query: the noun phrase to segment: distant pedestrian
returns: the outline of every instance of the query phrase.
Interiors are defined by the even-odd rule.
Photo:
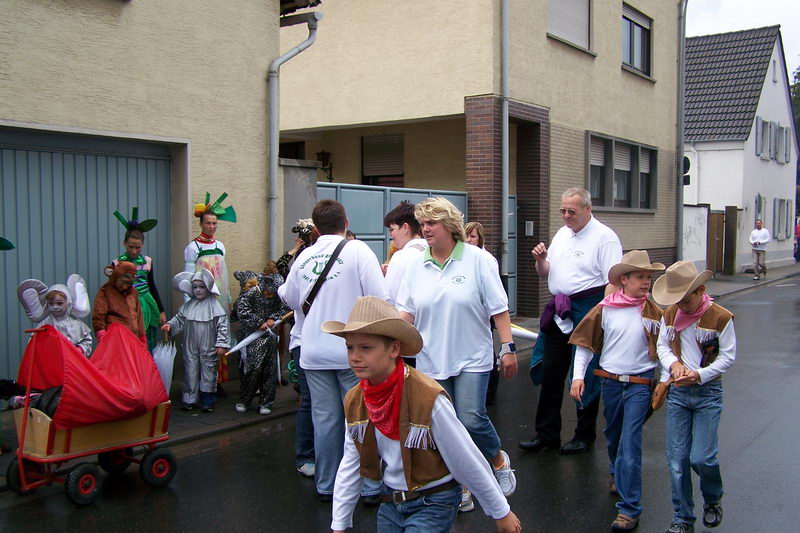
[[[424,251],[427,247],[427,242],[422,238],[420,225],[414,216],[415,205],[407,201],[403,201],[384,216],[384,226],[388,228],[390,237],[396,249],[389,260],[385,275],[385,281],[390,303],[395,304],[402,280],[409,266],[416,261],[421,261]]]
[[[514,492],[517,483],[507,453],[502,450],[500,438],[486,411],[485,401],[489,375],[494,363],[493,342],[489,321],[493,317],[498,330],[501,343],[500,355],[502,372],[508,380],[517,373],[516,348],[512,339],[507,295],[500,280],[496,261],[487,251],[464,243],[463,214],[446,198],[429,198],[415,205],[415,215],[429,246],[421,260],[409,266],[397,298],[397,306],[405,320],[416,325],[425,342],[418,357],[417,369],[438,381],[451,397],[459,419],[468,430],[473,440],[492,466],[504,494],[508,496]],[[465,512],[475,507],[469,492],[465,490],[460,509]]]
[[[667,421],[667,457],[671,480],[673,509],[672,523],[666,533],[689,533],[694,531],[692,470],[698,474],[704,503],[703,524],[707,527],[718,527],[723,517],[721,502],[723,488],[718,456],[718,427],[723,405],[723,389],[721,377],[735,362],[736,340],[732,313],[714,302],[706,292],[704,284],[713,274],[708,270],[698,273],[692,261],[679,261],[668,268],[665,274],[654,283],[653,299],[661,305],[668,306],[662,319],[657,348],[662,368],[662,381],[671,382],[666,401]]]
[[[658,363],[656,346],[662,313],[661,309],[648,298],[652,273],[663,270],[665,265],[651,262],[646,251],[634,250],[624,255],[620,263],[612,267],[608,275],[609,283],[621,288],[606,297],[588,313],[571,334],[570,343],[576,346],[573,379],[569,394],[579,402],[584,392],[584,379],[589,363],[597,352],[602,354],[594,374],[601,377],[601,386],[606,424],[605,433],[611,479],[611,491],[619,496],[618,515],[611,525],[611,529],[617,531],[631,531],[637,527],[642,513],[641,496],[641,470],[643,426],[651,403],[651,388]]]
[[[766,245],[771,239],[770,232],[765,228],[763,228],[763,222],[758,218],[755,222],[755,228],[750,235],[749,240],[752,247],[753,277],[754,280],[759,280],[762,273],[765,279],[767,274],[766,261]]]
[[[537,356],[541,361],[541,387],[535,420],[536,435],[532,440],[519,442],[520,449],[533,452],[560,447],[562,421],[561,414],[564,386],[574,355],[573,347],[568,343],[570,334],[588,311],[603,299],[608,282],[608,271],[622,258],[622,248],[618,237],[614,231],[593,217],[590,193],[584,189],[571,187],[562,194],[560,211],[564,224],[555,234],[549,248],[543,243],[537,244],[532,251],[537,273],[547,281],[552,298],[545,308],[540,319],[540,334],[535,345],[533,362]],[[599,408],[600,385],[598,380],[592,373],[586,376],[584,396],[577,406],[577,426],[572,439],[561,447],[561,453],[572,454],[587,452],[596,437],[596,420]],[[597,365],[594,361],[590,365],[591,370]]]
[[[317,494],[322,501],[331,501],[337,467],[342,457],[345,428],[345,420],[342,402],[345,393],[359,381],[347,363],[347,351],[343,340],[323,333],[319,327],[325,319],[345,320],[357,297],[371,295],[386,299],[386,291],[378,259],[365,242],[358,240],[345,240],[348,221],[344,206],[335,200],[326,199],[317,203],[312,212],[312,220],[320,235],[316,243],[300,252],[291,268],[285,283],[278,290],[279,297],[295,312],[296,327],[300,327],[300,365],[305,373],[310,392],[314,431],[315,475]],[[379,503],[380,485],[368,481],[363,488],[363,494],[370,502]],[[311,292],[316,286],[318,290],[315,297]],[[322,278],[327,265],[331,268]]]
[[[356,300],[347,322],[327,321],[322,326],[323,331],[345,338],[349,364],[361,381],[347,393],[344,401],[347,424],[344,452],[336,477],[331,528],[336,533],[351,527],[353,511],[358,498],[363,477],[383,482],[381,504],[377,514],[377,528],[381,533],[422,532],[438,533],[450,531],[457,514],[462,484],[474,491],[486,513],[494,519],[499,533],[516,533],[521,531],[521,523],[513,513],[490,467],[458,418],[445,390],[434,380],[403,363],[403,356],[415,356],[423,346],[422,338],[415,328],[402,319],[395,308],[379,298],[365,297]]]

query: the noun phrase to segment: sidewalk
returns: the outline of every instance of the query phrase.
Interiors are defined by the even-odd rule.
[[[239,390],[239,381],[231,381],[224,385],[228,397],[220,398],[213,413],[185,412],[180,409],[181,382],[174,380],[171,390],[171,399],[173,403],[169,428],[170,439],[165,445],[175,445],[265,422],[294,414],[297,406],[298,396],[292,386],[278,387],[276,400],[271,414],[264,416],[258,414],[254,404],[246,414],[239,414],[234,409]],[[800,262],[788,266],[770,269],[767,279],[753,280],[751,274],[738,274],[731,276],[719,276],[706,283],[707,290],[711,296],[716,298],[787,278],[800,275]],[[0,437],[8,445],[15,449],[17,443],[12,411],[3,411],[0,415],[2,426]],[[0,490],[5,490],[5,471],[13,456],[13,452],[0,455]],[[531,330],[538,331],[538,318],[515,317],[514,323]],[[533,343],[526,341],[517,344],[522,370]]]

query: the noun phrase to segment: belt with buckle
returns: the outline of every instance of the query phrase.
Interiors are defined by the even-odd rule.
[[[619,375],[610,373],[598,368],[593,370],[593,374],[597,376],[603,377],[617,381],[621,382],[651,385],[653,380],[648,378],[644,378],[636,376],[626,375]]]
[[[451,480],[436,486],[430,488],[417,491],[392,491],[381,495],[381,501],[385,503],[390,503],[399,504],[417,499],[423,496],[437,493],[457,487],[460,484],[454,479]]]

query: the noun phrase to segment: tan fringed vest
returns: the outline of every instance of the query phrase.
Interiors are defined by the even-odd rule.
[[[434,380],[406,365],[400,412],[399,432],[402,462],[408,490],[415,490],[431,482],[442,478],[450,473],[436,447],[431,434],[432,410],[437,397],[441,394],[447,395],[443,388]],[[369,420],[361,389],[357,384],[346,394],[344,402],[347,430],[352,438],[361,457],[360,464],[360,475],[369,479],[380,480],[382,476],[381,467],[374,427]]]
[[[701,316],[696,327],[696,339],[703,355],[700,367],[706,367],[714,361],[719,351],[718,345],[714,351],[706,351],[703,345],[718,337],[728,323],[734,316],[731,312],[713,302],[708,310]],[[681,354],[681,342],[680,335],[676,335],[674,323],[678,308],[676,304],[668,307],[664,313],[665,337],[669,342],[670,347],[675,355],[682,363]]]
[[[575,345],[584,347],[590,350],[595,354],[601,354],[604,340],[604,333],[602,329],[602,312],[603,306],[597,305],[589,311],[570,336],[569,343]],[[661,309],[648,298],[642,311],[642,324],[648,343],[648,355],[651,360],[658,360],[656,348],[662,314]]]

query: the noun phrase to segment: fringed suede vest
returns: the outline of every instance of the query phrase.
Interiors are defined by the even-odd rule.
[[[734,316],[731,312],[713,302],[708,310],[701,316],[696,327],[696,338],[702,354],[701,367],[706,367],[714,361],[719,352],[718,338],[723,329]],[[665,337],[669,342],[670,347],[677,358],[682,362],[681,355],[681,337],[675,333],[674,322],[678,309],[677,305],[672,305],[664,311]]]
[[[601,354],[604,340],[604,333],[602,329],[602,306],[597,305],[589,311],[573,332],[569,340],[570,344],[587,348],[595,354]],[[659,334],[662,312],[660,308],[648,298],[642,311],[642,324],[648,344],[648,355],[651,360],[658,360],[656,345]]]
[[[450,473],[436,447],[431,432],[432,410],[437,397],[441,394],[447,395],[443,388],[434,380],[410,367],[406,366],[400,411],[399,431],[403,468],[408,490],[415,490]],[[346,394],[344,402],[347,430],[353,440],[360,455],[360,475],[369,479],[380,480],[382,476],[381,467],[374,427],[369,420],[361,389],[357,384]]]

